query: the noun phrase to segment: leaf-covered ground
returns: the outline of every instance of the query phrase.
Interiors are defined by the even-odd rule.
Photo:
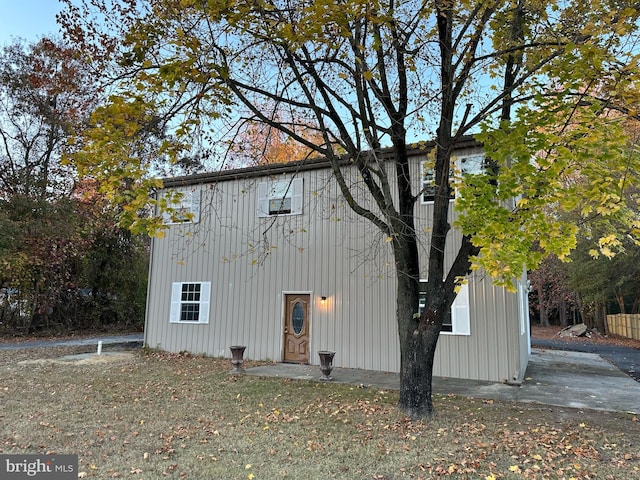
[[[0,453],[37,453],[50,452],[79,454],[80,478],[191,479],[283,479],[287,478],[390,479],[466,478],[471,479],[640,479],[640,426],[637,416],[447,396],[436,396],[437,416],[430,422],[411,422],[396,409],[397,393],[342,385],[229,375],[230,361],[191,356],[138,352],[103,364],[33,361],[40,357],[54,358],[78,350],[57,348],[0,353]]]

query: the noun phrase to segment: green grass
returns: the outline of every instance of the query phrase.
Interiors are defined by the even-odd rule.
[[[450,396],[435,396],[437,415],[430,422],[412,422],[396,409],[397,393],[344,385],[229,375],[230,361],[200,357],[138,352],[129,359],[94,365],[20,362],[40,357],[57,357],[71,349],[48,349],[0,353],[0,453],[78,453],[80,470],[88,478],[187,479],[398,479],[465,478],[634,479],[640,477],[640,426],[637,416],[525,404],[481,400]]]

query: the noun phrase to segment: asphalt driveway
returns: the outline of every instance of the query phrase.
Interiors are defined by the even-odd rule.
[[[640,349],[614,345],[596,343],[588,341],[555,339],[536,339],[532,338],[531,343],[534,348],[591,353],[599,355],[610,363],[614,365],[638,382],[640,382]]]

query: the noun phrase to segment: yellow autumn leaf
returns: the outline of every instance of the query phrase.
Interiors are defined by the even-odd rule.
[[[485,476],[485,480],[496,480],[496,478],[494,474],[490,474],[490,475]]]
[[[253,473],[250,473],[247,477],[249,480],[253,480],[255,477]]]
[[[245,467],[245,469],[251,469],[252,467],[252,465],[251,464],[247,464]]]
[[[514,465],[509,467],[509,471],[512,472],[516,473],[520,473],[520,467],[516,465]]]
[[[533,456],[532,454],[532,458],[534,458],[536,460],[540,461],[542,460],[542,456],[538,454],[534,454]]]

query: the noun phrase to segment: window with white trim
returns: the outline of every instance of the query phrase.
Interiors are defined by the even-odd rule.
[[[258,198],[257,213],[258,217],[267,217],[281,215],[291,215],[302,214],[303,186],[303,181],[301,177],[291,179],[263,182],[258,185]]]
[[[172,285],[170,319],[170,323],[203,324],[207,324],[209,320],[209,308],[210,300],[211,282],[174,282]]]
[[[475,154],[456,158],[451,160],[455,168],[451,168],[449,172],[450,181],[449,190],[449,195],[451,200],[455,199],[456,195],[456,189],[451,185],[451,181],[458,171],[461,176],[472,174],[480,174],[484,173],[486,166],[485,158],[483,154]],[[421,182],[422,194],[421,201],[423,204],[433,202],[435,199],[436,188],[435,181],[435,171],[433,167],[433,162],[426,161],[422,163],[422,184]]]
[[[198,188],[193,190],[181,191],[176,193],[172,193],[167,199],[168,206],[174,211],[163,213],[163,220],[165,224],[198,223],[200,215],[200,199],[201,193]]]
[[[463,283],[460,288],[455,300],[446,315],[441,331],[443,333],[458,335],[470,335],[469,298],[468,285]],[[421,316],[426,304],[426,292],[421,288],[419,300],[419,313]],[[420,282],[422,288],[427,282]]]

